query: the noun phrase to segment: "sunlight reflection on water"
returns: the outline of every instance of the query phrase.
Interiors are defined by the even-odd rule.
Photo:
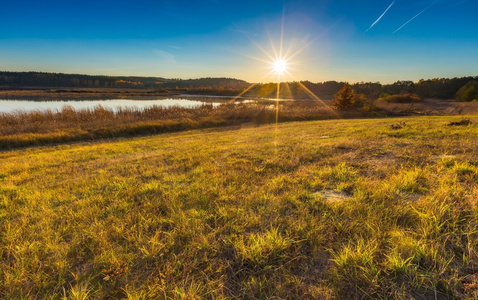
[[[210,102],[182,99],[167,99],[145,100],[121,99],[89,100],[74,100],[44,101],[22,100],[8,100],[0,99],[0,112],[12,112],[20,110],[30,111],[51,109],[52,111],[61,110],[65,105],[73,107],[75,109],[80,109],[93,108],[100,105],[105,108],[111,109],[116,112],[119,107],[131,107],[141,109],[153,106],[154,105],[164,107],[169,107],[176,106],[190,108],[200,106],[206,104],[211,104],[215,107],[221,104],[220,102]]]

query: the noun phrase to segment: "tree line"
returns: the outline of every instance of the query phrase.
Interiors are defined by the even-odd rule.
[[[275,98],[277,94],[277,83],[264,83],[252,85],[246,81],[230,78],[171,79],[158,77],[122,76],[108,76],[36,72],[14,72],[0,71],[0,87],[7,88],[22,88],[26,87],[43,88],[118,88],[141,89],[178,89],[205,94],[212,94],[219,93],[223,94],[241,92],[248,88],[246,96],[266,97]],[[377,99],[386,94],[392,95],[399,94],[415,94],[423,98],[451,99],[456,98],[465,101],[473,100],[478,98],[478,76],[467,76],[469,77],[421,79],[417,82],[409,81],[397,81],[391,84],[382,84],[378,82],[361,82],[350,85],[358,94],[362,94],[371,99]],[[307,81],[289,82],[280,85],[280,97],[300,99],[310,97],[310,93],[317,95],[335,95],[347,82],[328,81],[316,83]]]
[[[349,85],[358,94],[364,95],[369,99],[377,99],[385,95],[414,94],[422,98],[453,99],[457,98],[458,100],[469,101],[474,99],[478,99],[478,75],[458,78],[437,78],[425,80],[421,78],[418,82],[408,81],[397,81],[391,84],[382,84],[379,82],[361,82]],[[311,97],[307,90],[318,96],[323,95],[332,95],[337,94],[342,87],[348,83],[344,82],[330,81],[315,83],[308,81],[303,81],[299,82],[289,82],[280,85],[280,97],[303,98]],[[250,89],[247,95],[256,95],[262,97],[268,97],[275,98],[277,93],[277,83],[268,83],[264,84],[259,84]]]
[[[120,88],[143,89],[220,89],[245,89],[249,85],[246,81],[229,78],[211,78],[189,79],[168,79],[160,77],[122,76],[110,76],[92,75],[72,74],[37,72],[14,72],[0,71],[0,87],[9,88],[35,87],[42,88]]]

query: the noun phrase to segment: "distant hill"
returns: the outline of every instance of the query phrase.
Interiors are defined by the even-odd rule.
[[[245,81],[231,78],[215,78],[185,79],[168,79],[160,77],[119,76],[86,75],[78,74],[49,73],[45,72],[18,72],[0,71],[0,87],[19,88],[26,87],[49,88],[130,88],[167,89],[176,88],[199,89],[242,89],[251,85]]]

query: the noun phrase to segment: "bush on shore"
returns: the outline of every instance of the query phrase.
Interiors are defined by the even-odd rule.
[[[368,111],[373,110],[373,106],[371,102],[368,101],[367,97],[363,94],[357,94],[355,90],[348,84],[346,82],[336,95],[334,95],[333,104],[334,108],[341,110],[357,110]]]
[[[409,94],[399,94],[391,95],[385,94],[380,97],[379,100],[380,101],[392,103],[416,103],[422,101],[422,98],[417,95],[412,93],[407,93]]]

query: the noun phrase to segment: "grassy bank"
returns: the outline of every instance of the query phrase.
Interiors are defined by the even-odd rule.
[[[337,120],[291,123],[245,128],[209,129],[122,140],[0,152],[0,299],[86,298],[171,299],[217,298],[361,299],[384,298],[449,299],[478,297],[478,129],[476,117],[471,117],[472,125],[447,126],[462,117],[418,117],[387,120]]]
[[[47,110],[43,111],[19,111],[11,113],[0,113],[0,149],[8,149],[86,140],[93,140],[117,137],[124,137],[180,131],[190,129],[206,128],[237,125],[248,123],[262,124],[275,122],[276,115],[275,106],[272,102],[268,104],[230,104],[222,105],[216,108],[209,104],[194,108],[187,108],[175,107],[165,108],[158,106],[153,106],[145,109],[127,108],[118,108],[117,111],[99,106],[91,109],[84,109],[76,110],[71,107],[67,106],[58,111]],[[301,102],[287,102],[280,104],[278,117],[280,121],[326,119],[337,118],[339,113],[316,102],[299,101]],[[364,112],[340,113],[341,117],[362,116]]]

